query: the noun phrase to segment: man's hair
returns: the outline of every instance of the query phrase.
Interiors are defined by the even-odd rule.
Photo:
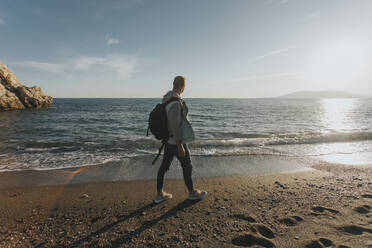
[[[185,78],[182,76],[176,76],[174,79],[173,84],[173,88],[174,90],[178,90],[182,88],[185,84]]]

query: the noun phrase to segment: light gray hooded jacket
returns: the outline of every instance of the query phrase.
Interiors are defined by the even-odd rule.
[[[180,141],[185,144],[194,140],[195,136],[193,129],[189,121],[187,116],[188,114],[188,110],[187,106],[183,102],[182,98],[176,92],[172,91],[168,91],[163,97],[162,103],[164,103],[169,100],[173,97],[179,98],[183,104],[182,108],[180,101],[174,101],[169,103],[166,107],[167,116],[168,122],[168,126],[170,137],[167,142],[170,144],[176,144],[176,141]]]

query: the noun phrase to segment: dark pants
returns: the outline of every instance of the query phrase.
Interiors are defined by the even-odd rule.
[[[158,171],[157,180],[157,188],[158,192],[161,192],[163,187],[164,177],[165,173],[168,171],[174,157],[175,155],[180,162],[183,170],[183,175],[185,183],[187,187],[190,192],[194,190],[191,175],[192,177],[192,167],[189,150],[186,144],[183,144],[186,153],[185,157],[179,157],[178,152],[177,145],[174,145],[166,143],[165,146],[163,160],[161,165]]]

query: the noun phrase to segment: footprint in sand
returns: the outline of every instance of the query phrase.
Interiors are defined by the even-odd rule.
[[[299,216],[290,216],[292,217],[287,217],[279,220],[279,222],[288,226],[294,226],[298,224],[298,222],[304,221],[303,220],[303,218]]]
[[[371,207],[367,205],[364,205],[360,206],[354,209],[355,211],[361,214],[368,214],[370,212],[371,208]]]
[[[325,238],[321,238],[319,239],[320,243],[321,243],[326,247],[330,247],[334,244],[333,243],[331,240]]]
[[[257,228],[259,233],[263,236],[270,239],[274,238],[275,236],[271,229],[262,224],[257,224],[256,227]]]
[[[250,216],[246,216],[241,214],[237,214],[232,216],[233,218],[237,218],[247,221],[251,223],[257,223],[257,222],[254,218]]]
[[[333,242],[330,240],[325,238],[321,238],[318,240],[314,240],[310,241],[306,246],[305,244],[305,248],[318,248],[329,247],[333,246]]]
[[[323,248],[323,247],[318,240],[314,240],[312,241],[306,245],[305,244],[305,248]]]
[[[293,220],[294,219],[298,222],[304,221],[303,220],[303,218],[299,216],[292,216]]]
[[[372,229],[360,227],[361,226],[352,225],[348,226],[344,226],[338,229],[340,230],[353,235],[361,235],[365,232],[370,233],[372,234]]]
[[[365,198],[372,199],[372,195],[370,194],[363,194],[362,197]]]
[[[336,210],[333,209],[320,206],[315,206],[311,208],[313,209],[311,210],[315,211],[311,213],[311,215],[320,216],[318,215],[323,215],[327,212],[334,214],[339,214],[340,212]]]
[[[233,239],[232,242],[233,245],[248,247],[251,246],[258,245],[262,246],[266,248],[270,248],[275,247],[274,243],[267,239],[255,236],[251,234],[246,234]]]

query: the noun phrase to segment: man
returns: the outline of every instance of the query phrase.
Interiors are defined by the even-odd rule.
[[[185,183],[189,192],[189,196],[188,199],[193,200],[198,200],[204,198],[207,192],[194,189],[193,183],[191,178],[192,172],[192,167],[189,150],[186,143],[190,142],[194,140],[194,132],[189,121],[187,120],[188,108],[180,96],[183,92],[185,88],[185,78],[181,76],[177,76],[174,80],[173,85],[173,90],[163,96],[163,104],[172,98],[178,98],[178,101],[171,101],[166,107],[168,126],[170,137],[165,146],[163,160],[158,172],[157,179],[157,195],[155,199],[155,203],[159,203],[171,199],[172,195],[163,191],[164,174],[168,171],[174,157],[175,157],[180,161],[183,171],[183,175]]]

